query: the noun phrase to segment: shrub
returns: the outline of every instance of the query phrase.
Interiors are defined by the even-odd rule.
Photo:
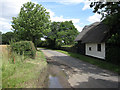
[[[16,52],[18,54],[28,56],[32,58],[35,58],[36,52],[36,50],[34,44],[33,45],[32,41],[25,41],[15,42],[15,43],[11,41],[10,45],[11,47],[12,52]]]
[[[119,65],[118,64],[120,65],[119,61],[120,59],[120,47],[113,45],[109,46],[107,46],[106,51],[106,61]]]

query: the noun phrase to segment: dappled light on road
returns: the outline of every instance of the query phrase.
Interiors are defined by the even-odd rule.
[[[103,69],[100,68],[94,65],[90,64],[86,62],[84,62],[78,59],[76,59],[72,57],[66,55],[62,53],[52,50],[45,49],[41,49],[45,55],[45,56],[51,60],[48,60],[55,63],[53,64],[55,64],[61,68],[64,69],[64,70],[68,76],[68,81],[73,88],[118,88],[118,75],[107,70]]]

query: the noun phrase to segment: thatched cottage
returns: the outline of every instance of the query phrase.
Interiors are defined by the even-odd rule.
[[[105,59],[106,46],[106,42],[108,38],[109,30],[107,26],[108,25],[103,24],[105,23],[100,22],[96,22],[92,24],[84,27],[83,29],[76,38],[75,41],[77,41],[79,45],[79,48],[78,49],[80,53],[91,56],[96,57],[101,59]]]

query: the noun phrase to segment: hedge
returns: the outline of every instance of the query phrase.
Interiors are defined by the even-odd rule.
[[[119,65],[120,65],[119,60],[120,62],[120,47],[114,45],[112,46],[107,46],[106,51],[106,61]]]
[[[21,41],[19,42],[11,43],[10,46],[11,46],[11,50],[14,51],[19,54],[21,55],[25,54],[23,55],[28,56],[32,58],[35,58],[36,52],[35,46],[34,45],[32,41]]]

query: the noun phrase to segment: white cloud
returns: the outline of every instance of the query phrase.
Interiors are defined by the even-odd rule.
[[[91,9],[90,7],[90,3],[92,2],[84,1],[84,8],[83,6],[82,10]]]
[[[80,19],[77,19],[73,18],[67,19],[62,16],[58,17],[59,16],[53,16],[55,17],[51,17],[51,21],[56,21],[57,23],[57,21],[61,22],[64,21],[68,21],[72,20],[74,24],[77,23],[81,22],[80,21]]]
[[[40,2],[55,2],[65,4],[74,4],[77,3],[75,4],[83,2],[85,0],[33,0],[31,1]]]
[[[102,16],[99,14],[95,13],[93,16],[89,16],[87,20],[91,23],[95,22],[99,22]]]
[[[25,3],[29,1],[31,1],[31,0],[4,0],[0,0],[0,12],[2,12],[0,16],[0,26],[1,24],[0,29],[0,31],[4,32],[4,33],[8,31],[10,31],[11,27],[11,23],[12,17],[16,17],[20,11],[21,6]],[[59,16],[55,16],[55,13],[48,9],[49,13],[50,11],[51,20],[54,21],[68,21],[72,20],[76,28],[77,28],[80,32],[82,27],[80,27],[80,19],[76,18],[64,18],[63,16],[57,17]],[[32,1],[32,2],[36,3],[41,2],[57,2],[65,4],[76,4],[84,2],[84,0],[32,0]],[[86,9],[85,6],[84,8]]]
[[[0,32],[1,30],[3,34],[4,33],[10,31],[11,25],[9,22],[9,19],[1,18],[0,19]]]
[[[77,4],[84,3],[84,5],[82,9],[82,10],[91,9],[89,5],[90,5],[91,1],[87,0],[33,0],[31,1],[40,2],[55,2],[67,5],[72,4]],[[93,1],[94,1],[95,0],[93,0]]]
[[[84,0],[59,0],[59,3],[66,4],[78,4],[84,2]]]
[[[80,31],[81,31],[83,27],[80,27],[79,24],[81,24],[80,19],[72,18],[64,18],[63,16],[57,17],[59,16],[55,16],[55,13],[49,9],[46,10],[51,13],[50,14],[51,19],[50,17],[51,21],[61,22],[68,21],[70,21],[71,20],[79,32]]]
[[[12,17],[17,15],[20,11],[21,6],[25,3],[31,0],[4,0],[0,2],[1,4],[2,2],[2,8],[1,6],[2,10],[2,14],[4,18],[11,18],[12,15]]]
[[[8,31],[10,31],[11,27],[11,23],[12,17],[16,17],[20,11],[21,6],[25,3],[31,0],[0,0],[0,12],[2,12],[0,16],[0,24],[2,28],[0,28],[0,32],[1,31],[4,33]]]
[[[75,26],[79,32],[81,32],[83,28],[84,27],[80,27],[80,26],[76,24]]]

